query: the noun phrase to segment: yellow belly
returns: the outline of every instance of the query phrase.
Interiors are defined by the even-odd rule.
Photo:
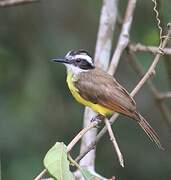
[[[105,116],[110,115],[114,112],[113,111],[98,104],[95,104],[82,98],[79,94],[78,92],[78,88],[77,90],[73,83],[72,74],[73,73],[68,73],[67,78],[67,83],[70,90],[72,94],[77,101],[85,106],[87,106],[91,108],[96,112],[100,114]]]

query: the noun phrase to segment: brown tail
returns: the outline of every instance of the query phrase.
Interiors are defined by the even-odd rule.
[[[145,119],[143,116],[141,116],[137,111],[136,114],[136,118],[134,119],[138,120],[138,123],[144,131],[148,136],[150,139],[150,140],[155,142],[159,149],[165,150],[164,149],[161,144],[159,138],[159,137],[155,131],[154,130]]]

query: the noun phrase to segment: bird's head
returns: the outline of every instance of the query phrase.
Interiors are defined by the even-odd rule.
[[[69,70],[70,70],[74,73],[78,73],[90,70],[95,68],[95,66],[92,58],[87,51],[83,50],[73,50],[71,51],[70,51],[66,54],[64,58],[57,58],[51,59],[55,62],[63,63],[67,68]]]

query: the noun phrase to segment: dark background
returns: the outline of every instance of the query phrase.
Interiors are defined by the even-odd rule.
[[[63,56],[68,50],[83,48],[88,50],[93,56],[95,47],[101,6],[101,0],[96,1],[88,0],[84,1],[74,0],[41,0],[40,2],[26,5],[4,8],[0,8],[0,153],[2,178],[6,180],[29,180],[36,176],[43,168],[43,159],[45,154],[52,145],[57,141],[62,141],[67,144],[78,132],[82,127],[82,120],[84,108],[73,100],[67,88],[65,81],[66,74],[64,66],[55,64],[49,61],[52,57]],[[152,143],[148,139],[142,130],[132,121],[125,117],[121,116],[113,126],[116,136],[125,159],[126,168],[121,168],[112,149],[111,143],[107,135],[100,141],[97,147],[96,166],[97,172],[107,177],[116,176],[118,180],[149,180],[153,179],[158,180],[167,180],[171,178],[171,129],[161,115],[147,86],[145,85],[135,98],[139,109],[159,134],[162,142],[166,149],[165,151],[161,151]],[[131,31],[131,37],[132,42],[139,42],[150,45],[158,45],[158,33],[153,9],[153,5],[151,1],[147,1],[138,1]],[[117,78],[130,92],[139,80],[136,74],[127,61],[127,56],[124,54],[121,59],[116,75]],[[157,76],[152,78],[157,88],[163,91],[167,91],[170,87],[169,78],[163,58],[158,65],[157,70]],[[169,0],[162,1],[161,9],[162,21],[165,26],[170,19],[171,1]],[[153,56],[146,53],[139,53],[138,56],[142,65],[147,68],[153,60]],[[119,10],[122,15],[128,1],[124,0],[119,2]],[[116,27],[114,40],[113,51],[120,30]],[[73,157],[78,151],[78,146],[73,151]]]

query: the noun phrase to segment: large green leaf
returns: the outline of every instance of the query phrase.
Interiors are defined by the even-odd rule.
[[[67,153],[66,146],[65,144],[61,142],[62,143],[57,142],[47,153],[44,159],[44,164],[49,173],[56,179],[59,180],[74,180],[74,177],[69,168],[69,162],[67,158]]]

